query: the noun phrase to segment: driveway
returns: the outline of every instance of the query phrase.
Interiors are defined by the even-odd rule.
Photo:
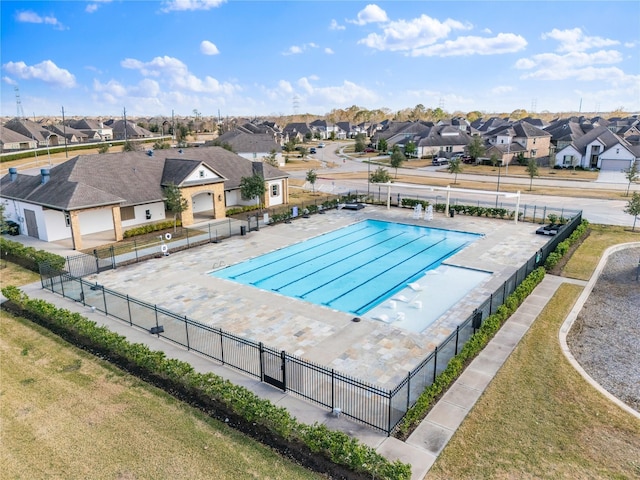
[[[614,170],[601,170],[595,183],[625,184],[624,185],[629,183],[625,173],[626,172]]]

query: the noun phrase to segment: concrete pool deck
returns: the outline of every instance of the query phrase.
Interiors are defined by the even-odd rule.
[[[507,279],[548,241],[548,237],[534,234],[538,225],[477,217],[435,215],[432,221],[414,220],[412,209],[390,209],[368,205],[365,209],[357,211],[333,210],[325,214],[296,219],[292,223],[263,227],[246,235],[229,238],[218,244],[211,244],[98,274],[86,279],[204,323],[298,356],[384,388],[392,388],[402,379]],[[448,259],[445,264],[493,272],[491,276],[473,289],[422,332],[417,333],[365,316],[358,322],[352,322],[352,315],[208,275],[214,269],[233,264],[365,219],[372,218],[483,234],[483,237]],[[428,292],[422,291],[422,310],[428,309]]]

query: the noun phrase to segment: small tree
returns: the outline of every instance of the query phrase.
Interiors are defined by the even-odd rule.
[[[390,166],[395,169],[395,176],[397,179],[397,171],[399,167],[403,164],[406,159],[405,155],[404,155],[400,149],[396,146],[393,151],[390,157]]]
[[[288,153],[290,153],[294,151],[295,150],[296,142],[292,140],[290,140],[283,145],[283,150]]]
[[[272,149],[269,155],[264,157],[263,158],[264,163],[266,163],[274,167],[279,167],[279,164],[277,158],[277,153],[275,149]]]
[[[530,158],[527,163],[526,170],[530,178],[530,187],[529,191],[533,190],[532,189],[532,182],[534,177],[539,175],[539,171],[538,166],[534,158]]]
[[[457,175],[463,171],[461,160],[458,158],[456,158],[451,160],[450,161],[447,169],[448,173],[454,174],[454,186],[457,182]]]
[[[382,138],[378,141],[378,150],[382,152],[386,152],[388,149],[388,144],[386,139]]]
[[[240,188],[242,198],[246,200],[252,199],[256,198],[256,205],[259,206],[260,204],[260,199],[264,194],[266,192],[266,188],[264,179],[260,174],[255,174],[250,177],[241,177]]]
[[[417,146],[416,145],[413,141],[409,141],[405,146],[405,154],[410,157],[416,154],[417,150]]]
[[[99,154],[103,154],[108,153],[110,146],[109,148],[109,144],[103,144],[98,148],[98,152]]]
[[[156,141],[153,145],[153,149],[156,150],[169,149],[171,148],[169,143],[160,141]]]
[[[382,167],[378,167],[375,171],[371,173],[370,178],[370,183],[387,183],[391,181],[391,177],[389,173],[386,169]]]
[[[315,170],[311,169],[307,171],[306,176],[306,181],[310,183],[312,185],[313,193],[315,193],[315,184],[317,180],[317,174]]]
[[[628,196],[629,194],[630,185],[638,180],[640,176],[638,169],[637,161],[633,161],[629,169],[625,170],[625,176],[628,181],[628,185],[625,196]]]
[[[627,205],[624,211],[626,213],[634,216],[634,221],[632,231],[635,231],[635,227],[637,218],[640,214],[640,193],[634,192],[629,200]]]
[[[181,216],[182,212],[186,210],[189,205],[187,200],[183,198],[180,188],[174,184],[170,184],[164,188],[166,209],[174,215],[174,233],[176,232],[177,226],[177,218]]]
[[[469,155],[475,160],[480,157],[484,156],[486,151],[483,141],[481,137],[477,135],[474,135],[471,142],[468,146]]]
[[[354,147],[354,151],[358,153],[363,152],[365,149],[365,142],[363,137],[359,135],[356,138]]]

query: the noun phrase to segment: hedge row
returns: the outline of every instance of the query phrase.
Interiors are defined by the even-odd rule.
[[[172,228],[174,227],[174,220],[169,220],[161,222],[143,225],[127,230],[123,233],[123,238],[129,238],[157,231],[160,231]],[[177,218],[175,225],[180,226],[182,225],[181,220]]]
[[[43,300],[31,299],[17,288],[10,286],[2,289],[2,293],[18,311],[81,347],[105,357],[147,380],[192,403],[197,399],[196,404],[214,416],[212,409],[223,412],[227,420],[231,417],[231,424],[242,423],[246,430],[260,430],[271,445],[285,446],[280,450],[290,452],[303,446],[304,458],[297,458],[308,466],[318,454],[348,470],[352,478],[370,478],[394,480],[408,480],[411,475],[411,466],[398,461],[390,462],[371,448],[341,432],[332,431],[319,424],[308,425],[298,422],[287,410],[259,397],[244,387],[238,386],[212,373],[198,373],[187,362],[166,358],[163,351],[153,351],[143,344],[129,342],[124,336],[117,334],[77,313],[58,308]]]
[[[437,399],[451,386],[464,370],[468,363],[480,353],[504,323],[518,308],[544,278],[545,272],[544,268],[540,267],[530,273],[497,310],[494,314],[487,317],[480,328],[475,332],[465,344],[459,353],[450,360],[446,368],[436,378],[433,384],[426,388],[418,398],[415,405],[409,409],[399,426],[395,436],[403,439],[422,421]]]
[[[39,273],[39,262],[46,262],[56,269],[61,270],[65,267],[65,258],[59,255],[42,250],[37,250],[33,247],[26,246],[19,242],[11,241],[0,236],[0,249],[3,259],[8,260],[34,272]]]
[[[554,252],[550,253],[545,262],[545,267],[548,271],[555,267],[563,256],[567,253],[571,246],[575,244],[585,234],[589,227],[589,222],[584,218],[581,223],[572,233],[568,238],[558,244]]]

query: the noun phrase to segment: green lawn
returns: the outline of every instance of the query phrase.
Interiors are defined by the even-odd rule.
[[[29,480],[38,478],[75,479],[230,479],[318,479],[323,477],[292,463],[264,446],[105,362],[68,344],[35,324],[0,311],[0,367],[1,371],[0,398],[0,463],[2,467],[0,478]],[[39,277],[10,263],[2,271],[2,285],[29,283]]]
[[[556,293],[455,434],[428,474],[426,479],[464,479],[497,478],[530,479],[597,479],[604,478],[627,479],[640,478],[640,421],[620,409],[592,388],[568,363],[559,346],[558,331],[582,290],[580,286],[565,284]],[[586,279],[591,275],[605,248],[614,244],[640,240],[640,236],[616,227],[594,226],[592,233],[576,252],[565,268],[565,275]]]

